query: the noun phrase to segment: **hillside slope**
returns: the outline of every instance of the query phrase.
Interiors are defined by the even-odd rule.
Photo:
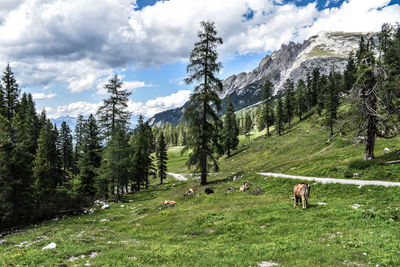
[[[221,157],[221,172],[210,175],[209,182],[215,193],[208,196],[195,178],[182,182],[169,177],[164,185],[158,185],[158,180],[153,180],[149,190],[125,196],[124,203],[110,203],[110,209],[102,210],[100,206],[94,207],[93,214],[62,218],[26,228],[21,231],[0,238],[0,265],[45,266],[63,265],[72,266],[236,266],[256,266],[262,263],[275,263],[281,266],[336,266],[340,265],[361,266],[373,265],[386,266],[399,266],[400,262],[398,237],[400,233],[399,187],[386,188],[378,186],[364,186],[311,183],[310,205],[306,210],[294,209],[291,199],[293,185],[300,181],[257,175],[257,171],[270,171],[296,174],[337,177],[358,172],[358,179],[368,178],[399,181],[400,166],[396,165],[385,165],[384,161],[400,158],[397,152],[400,139],[378,140],[376,148],[378,160],[361,162],[363,146],[354,141],[350,133],[330,139],[327,130],[319,125],[323,122],[316,116],[311,114],[305,121],[297,122],[281,136],[263,137],[264,132],[254,132],[249,139],[241,136],[240,147],[231,158]],[[185,166],[187,155],[181,155],[178,147],[169,149],[169,172],[188,172]],[[176,207],[161,207],[162,200],[173,200],[178,203]],[[183,196],[186,188],[197,188],[198,195]],[[240,184],[249,180],[250,191],[239,192]],[[56,248],[46,250],[42,249],[54,241]]]

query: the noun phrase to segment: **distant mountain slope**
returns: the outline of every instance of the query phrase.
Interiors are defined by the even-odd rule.
[[[261,89],[265,80],[268,79],[275,85],[275,93],[283,88],[284,81],[289,78],[296,82],[299,78],[306,79],[306,75],[316,67],[320,68],[322,74],[328,74],[332,68],[337,71],[343,71],[346,65],[346,59],[349,53],[356,50],[361,36],[365,36],[366,39],[376,34],[370,33],[321,32],[317,35],[311,37],[302,44],[291,42],[288,45],[282,44],[281,48],[270,55],[266,55],[252,72],[247,73],[243,72],[229,77],[223,81],[223,91],[220,96],[222,100],[222,112],[224,112],[226,102],[229,96],[232,100],[236,110],[241,109],[261,101]],[[165,111],[155,115],[150,119],[151,125],[158,125],[166,123],[178,124],[182,117],[184,107]]]

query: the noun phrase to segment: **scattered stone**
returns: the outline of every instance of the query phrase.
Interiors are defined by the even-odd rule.
[[[49,249],[53,249],[56,248],[56,243],[53,242],[51,243],[41,249],[43,250],[41,251]]]
[[[90,262],[88,261],[83,265],[86,266],[90,266]]]
[[[105,203],[105,202],[100,200],[96,200],[95,202],[94,200],[94,205],[99,206],[106,204]]]
[[[390,151],[390,149],[386,147],[385,146],[384,151]]]
[[[0,245],[6,244],[8,242],[5,240],[0,240]]]
[[[126,206],[124,205],[120,205],[121,208],[124,208]]]
[[[266,267],[277,266],[280,264],[270,261],[263,261],[257,264],[259,265],[257,266],[262,267]]]
[[[364,251],[363,256],[367,256],[367,253],[365,252]]]
[[[39,236],[35,239],[40,240],[46,239],[49,238],[45,235],[41,235],[43,236]]]
[[[208,187],[205,188],[205,192],[206,194],[210,194],[214,193],[213,189]]]
[[[359,177],[359,174],[357,173],[353,173],[353,177]]]
[[[25,245],[29,243],[26,241],[24,241],[19,244],[15,245],[15,247],[17,247],[21,248],[25,246]]]
[[[306,132],[308,135],[309,131],[309,130],[307,130]]]
[[[315,204],[320,205],[327,205],[327,203],[323,202],[318,202]]]
[[[70,262],[71,262],[75,261],[79,259],[79,257],[71,256],[71,257],[66,260]]]
[[[263,229],[267,226],[263,225],[259,227],[261,228],[262,229]]]
[[[110,241],[108,241],[107,244],[112,244],[112,242]]]
[[[100,222],[106,222],[110,221],[110,219],[104,218],[105,219],[101,219]]]
[[[358,204],[353,204],[352,207],[353,209],[357,209],[362,205]]]
[[[119,241],[122,243],[128,243],[128,241],[122,240],[124,241]]]
[[[89,258],[93,258],[99,255],[101,253],[99,252],[92,252],[89,254]]]
[[[108,209],[111,207],[107,204],[106,204],[102,206],[103,211],[104,209]]]

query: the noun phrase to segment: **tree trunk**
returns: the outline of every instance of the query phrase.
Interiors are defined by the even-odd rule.
[[[231,153],[230,148],[228,148],[227,155],[228,159],[231,155]]]
[[[376,131],[377,131],[375,122],[375,118],[374,116],[370,116],[368,120],[367,132],[366,147],[365,156],[365,160],[374,159],[374,148],[376,136]]]

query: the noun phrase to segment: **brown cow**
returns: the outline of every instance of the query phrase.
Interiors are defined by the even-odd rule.
[[[302,204],[302,208],[305,209],[308,203],[308,201],[310,190],[310,185],[307,183],[299,183],[294,186],[294,191],[293,189],[294,195],[294,199],[293,197],[294,203],[294,208],[295,208],[299,200]]]

